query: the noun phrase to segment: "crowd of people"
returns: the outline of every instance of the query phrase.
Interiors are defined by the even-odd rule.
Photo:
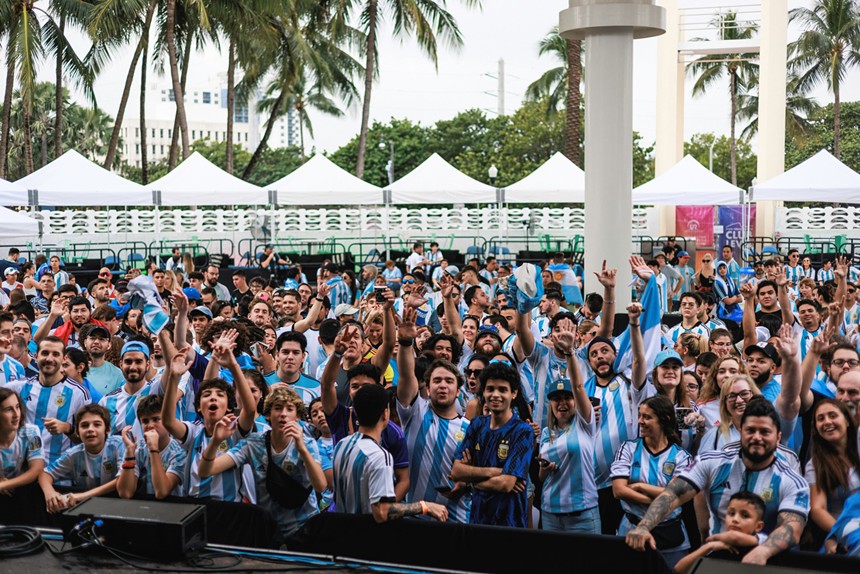
[[[858,452],[860,381],[858,272],[844,257],[827,261],[817,274],[802,265],[797,251],[758,262],[745,274],[726,245],[718,262],[705,252],[699,272],[689,267],[690,255],[670,240],[653,260],[631,255],[628,269],[589,269],[602,289],[574,305],[558,267],[562,254],[539,266],[479,258],[454,267],[434,243],[428,252],[418,243],[405,261],[345,270],[328,260],[311,279],[269,245],[254,268],[232,270],[233,290],[220,282],[220,269],[211,265],[200,271],[176,250],[166,264],[118,272],[104,267],[86,286],[79,285],[57,256],[22,263],[15,249],[0,265],[5,280],[0,291],[0,490],[0,513],[25,487],[38,485],[48,512],[56,513],[94,495],[201,498],[257,506],[272,514],[287,544],[313,515],[323,512],[369,514],[379,523],[409,516],[419,519],[621,536],[635,549],[655,548],[677,572],[687,572],[697,557],[716,551],[741,553],[745,562],[763,564],[779,552],[796,548],[860,556],[860,459]],[[170,320],[159,323],[132,293],[145,282]],[[629,288],[634,301],[616,316],[616,290]]]

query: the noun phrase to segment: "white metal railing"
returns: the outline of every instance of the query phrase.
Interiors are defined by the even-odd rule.
[[[777,208],[776,229],[784,234],[791,231],[828,231],[832,230],[843,231],[860,230],[860,207],[804,207],[800,208]]]
[[[44,234],[56,235],[163,233],[236,233],[249,232],[264,225],[269,226],[269,218],[274,214],[277,233],[312,232],[372,233],[376,231],[435,232],[446,231],[528,230],[532,233],[560,231],[583,231],[585,226],[585,209],[568,207],[558,208],[503,208],[500,213],[496,207],[464,208],[417,208],[369,208],[307,209],[281,208],[273,211],[265,208],[253,209],[207,209],[185,210],[178,209],[80,210],[42,211],[35,216],[44,221]],[[640,235],[657,235],[659,226],[659,214],[655,208],[634,208],[632,229]]]

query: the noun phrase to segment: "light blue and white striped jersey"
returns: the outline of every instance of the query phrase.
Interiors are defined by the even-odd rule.
[[[320,455],[320,461],[323,472],[333,469],[333,441],[331,437],[321,437],[317,441],[317,445]],[[330,507],[334,500],[334,492],[332,488],[327,488],[323,493],[319,495],[319,499],[318,503],[321,512],[325,512]]]
[[[312,400],[321,396],[321,386],[320,381],[299,372],[299,377],[295,383],[285,383],[291,389],[298,393],[307,407]],[[277,370],[264,375],[264,379],[269,386],[284,382],[280,380]]]
[[[645,383],[641,388],[637,389],[631,385],[631,395],[633,412],[638,414],[639,406],[647,399],[657,395],[658,393],[650,374]],[[681,439],[681,448],[688,450],[692,449],[694,445],[696,436],[696,428],[679,430],[679,434]],[[697,410],[695,404],[691,402],[687,407]],[[676,408],[684,406],[675,404]]]
[[[439,417],[432,409],[429,401],[418,395],[412,405],[405,407],[397,401],[397,409],[406,437],[410,460],[409,468],[410,478],[409,490],[406,498],[407,502],[428,501],[444,505],[449,511],[449,521],[468,525],[471,503],[471,494],[466,494],[455,501],[440,494],[436,487],[452,488],[454,484],[448,479],[453,465],[453,458],[465,436],[469,421],[461,416],[449,420]]]
[[[198,471],[200,459],[210,440],[205,432],[203,423],[199,421],[194,423],[184,423],[187,430],[184,440],[179,443],[187,453],[186,470],[183,482],[186,496],[192,497],[205,498],[209,497],[227,502],[240,502],[242,498],[241,491],[242,485],[241,468],[237,467],[216,475],[201,479]],[[216,457],[224,455],[229,449],[237,444],[241,439],[240,431],[237,424],[235,432],[219,446],[216,452]]]
[[[269,510],[279,525],[284,536],[289,536],[302,527],[308,519],[319,513],[316,495],[312,488],[306,501],[301,507],[294,509],[285,508],[271,498],[267,489],[266,477],[268,468],[268,457],[266,451],[265,434],[254,433],[242,440],[228,451],[227,455],[234,459],[238,468],[246,464],[250,466],[253,472],[256,489],[257,504]],[[312,486],[309,478],[307,469],[294,443],[292,440],[282,452],[271,451],[272,462],[277,465],[293,479],[307,489]],[[316,462],[320,463],[320,455],[315,441],[303,435],[302,438],[312,457]]]
[[[741,437],[739,432],[733,425],[729,425],[728,433],[724,434],[719,432],[719,427],[712,427],[707,430],[700,441],[698,455],[707,452],[721,451],[728,447],[735,448],[739,446]],[[801,470],[799,459],[797,454],[792,450],[780,443],[777,448],[776,455],[789,465],[794,471],[800,474]]]
[[[860,269],[854,266],[849,266],[849,276],[848,281],[855,283],[860,279]]]
[[[834,269],[825,269],[823,268],[818,270],[817,275],[817,282],[822,283],[834,280]]]
[[[136,410],[139,402],[142,398],[154,393],[151,383],[145,383],[135,394],[128,394],[125,385],[103,397],[98,403],[107,409],[111,417],[111,423],[110,434],[120,434],[124,426],[132,426],[135,434],[142,436],[143,432],[138,423]]]
[[[695,325],[688,329],[683,326],[683,323],[679,323],[668,331],[663,338],[663,345],[671,349],[683,333],[694,333],[707,339],[709,337],[710,331],[708,327],[697,321]]]
[[[794,266],[788,265],[785,268],[785,273],[790,283],[796,285],[805,276],[803,268],[799,265]]]
[[[611,467],[611,479],[626,478],[630,484],[643,483],[659,487],[666,487],[670,481],[688,467],[692,459],[688,452],[678,445],[670,443],[664,450],[658,453],[650,452],[643,439],[639,439],[625,442],[618,451]],[[631,502],[621,499],[620,503],[625,512],[642,519],[650,505]],[[681,509],[679,505],[665,520],[672,520],[681,515]]]
[[[533,324],[536,328],[540,335],[542,339],[548,338],[551,331],[550,324],[550,318],[543,315],[539,315],[533,319]]]
[[[540,440],[540,457],[558,465],[558,470],[550,473],[543,485],[541,508],[543,512],[560,513],[578,512],[596,507],[598,503],[597,486],[595,482],[593,461],[594,455],[594,442],[598,431],[593,413],[591,422],[586,422],[576,410],[573,419],[568,427],[560,430],[544,428]]]
[[[166,448],[159,453],[165,473],[173,474],[181,480],[170,494],[174,496],[184,496],[184,486],[183,482],[186,472],[187,453],[175,439],[171,438]],[[154,495],[155,491],[152,481],[151,461],[148,447],[144,439],[138,439],[135,454],[136,462],[134,472],[136,478],[145,480],[146,494]]]
[[[807,269],[802,267],[800,273],[802,278],[806,278],[814,280],[816,279],[816,272],[811,266]]]
[[[337,511],[350,514],[372,514],[372,505],[382,502],[395,502],[393,457],[371,437],[357,432],[335,444],[334,455],[333,478]]]
[[[801,362],[805,358],[814,338],[822,332],[823,325],[819,325],[818,329],[814,331],[807,331],[801,324],[799,320],[796,320],[792,326],[792,337],[799,342],[801,358]]]
[[[860,304],[856,303],[849,309],[844,311],[843,332],[849,332],[854,329],[852,328],[860,322]]]
[[[534,350],[527,360],[531,363],[534,383],[534,404],[532,408],[534,421],[538,422],[542,429],[546,424],[546,413],[547,407],[546,390],[551,383],[561,378],[566,378],[566,361],[557,359],[552,349],[536,338]],[[559,361],[562,365],[556,365]]]
[[[534,375],[531,363],[528,361],[528,357],[521,362],[517,362],[513,351],[513,347],[518,335],[512,333],[504,342],[501,347],[502,351],[515,358],[516,368],[520,375],[521,387],[524,397],[527,403],[531,404],[535,401],[534,382]]]
[[[675,269],[681,276],[682,285],[680,290],[674,295],[673,300],[679,301],[682,294],[693,290],[693,279],[695,275],[695,269],[689,265],[683,266],[678,265]]]
[[[120,437],[108,436],[102,450],[96,454],[91,454],[86,451],[84,445],[77,445],[65,451],[59,459],[53,462],[44,471],[53,478],[55,483],[62,481],[71,481],[72,486],[89,490],[105,484],[118,477],[125,453],[125,445]]]
[[[0,448],[0,477],[7,479],[15,478],[28,470],[30,463],[36,460],[44,460],[42,449],[42,440],[40,431],[35,425],[27,424],[18,429],[16,436],[8,448]]]
[[[727,274],[737,286],[740,284],[740,266],[736,260],[733,258],[730,260],[725,262],[727,266]]]
[[[332,310],[334,309],[340,304],[352,304],[352,297],[349,286],[339,275],[331,278],[326,282],[331,288],[329,295]]]
[[[42,386],[37,376],[24,380],[13,381],[5,386],[10,389],[18,392],[25,404],[26,410],[26,422],[36,425],[42,433],[42,441],[46,464],[56,461],[72,444],[68,436],[64,434],[53,435],[44,428],[43,418],[54,418],[69,423],[74,427],[74,415],[82,407],[91,402],[89,394],[83,386],[69,378],[65,378],[55,385],[48,387]]]
[[[387,285],[391,290],[395,291],[399,291],[401,287],[401,283],[399,281],[395,282],[390,279],[402,279],[402,272],[396,266],[391,269],[387,268],[382,270],[382,275],[387,281]]]
[[[601,408],[598,433],[595,442],[594,458],[595,462],[595,478],[598,489],[605,488],[611,486],[610,469],[618,449],[623,443],[636,437],[636,416],[633,412],[630,397],[630,388],[631,384],[625,375],[616,374],[607,386],[597,385],[596,376],[590,377],[584,385],[588,396],[600,399]]]
[[[0,386],[4,386],[13,381],[26,379],[26,375],[24,367],[17,361],[7,354],[0,364],[3,368],[0,368]]]
[[[758,471],[748,470],[740,454],[740,445],[736,443],[716,452],[708,452],[699,455],[692,466],[680,474],[681,478],[687,481],[697,489],[704,492],[709,507],[711,518],[711,534],[722,532],[730,497],[737,492],[748,491],[759,495],[765,501],[764,532],[771,533],[776,526],[778,512],[786,511],[794,512],[806,518],[810,504],[809,486],[806,480],[779,457],[775,457],[774,462],[765,469]]]

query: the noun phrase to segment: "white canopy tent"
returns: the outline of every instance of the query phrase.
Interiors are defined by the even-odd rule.
[[[780,175],[753,187],[752,200],[759,201],[769,200],[780,201],[813,201],[843,203],[860,203],[860,175],[841,162],[826,150],[821,150],[815,155]]]
[[[504,197],[506,203],[585,203],[585,172],[560,152],[556,152],[551,158],[529,175],[517,182],[505,188]]]
[[[296,170],[266,188],[278,192],[278,203],[282,205],[378,205],[383,203],[382,189],[358,178],[343,169],[321,154],[317,154]]]
[[[386,188],[391,194],[392,205],[417,204],[455,204],[494,203],[498,200],[495,188],[480,182],[460,172],[440,156],[436,152],[416,168]]]
[[[156,201],[160,206],[253,205],[269,205],[269,197],[267,191],[229,174],[210,162],[198,152],[194,152],[171,172],[148,185],[146,189],[150,190],[152,196],[160,194],[160,202]]]
[[[105,169],[89,160],[74,150],[69,150],[57,159],[29,175],[14,183],[25,191],[14,197],[15,201],[3,201],[3,205],[29,205],[30,201],[27,190],[36,190],[36,204],[46,206],[145,206],[152,205],[152,194],[139,184],[127,180]]]
[[[15,237],[34,236],[39,235],[40,229],[40,222],[26,215],[0,206],[0,237]]]
[[[28,195],[27,189],[15,183],[0,179],[0,205],[27,205]],[[24,203],[21,203],[21,198],[23,197]]]
[[[688,154],[674,166],[659,176],[633,190],[633,205],[737,205],[741,203],[741,189],[715,175]]]

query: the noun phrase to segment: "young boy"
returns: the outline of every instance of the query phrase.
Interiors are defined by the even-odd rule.
[[[322,469],[326,479],[327,487],[325,491],[319,495],[319,507],[321,512],[327,511],[334,501],[332,460],[333,456],[333,442],[332,437],[322,404],[322,398],[316,398],[311,401],[309,409],[311,426],[318,436],[317,443]]]
[[[751,492],[741,491],[731,496],[726,515],[725,531],[708,537],[704,544],[699,548],[680,560],[675,567],[676,574],[687,574],[698,559],[716,551],[728,551],[734,553],[745,552],[767,538],[760,534],[764,527],[765,503],[761,497]]]
[[[107,494],[115,490],[123,453],[122,440],[116,436],[108,436],[110,425],[110,414],[103,406],[91,403],[80,408],[75,415],[75,430],[82,443],[67,450],[40,475],[39,483],[44,493],[48,512],[55,513],[72,506],[87,498]],[[61,481],[70,481],[72,487],[83,490],[83,492],[61,494],[55,490],[54,484]]]
[[[149,395],[140,399],[137,408],[137,419],[143,431],[143,437],[135,437],[136,441],[130,436],[132,427],[126,425],[121,434],[125,448],[125,456],[117,485],[117,491],[122,498],[133,498],[139,487],[139,480],[143,477],[146,493],[160,500],[170,495],[182,496],[181,481],[185,471],[187,453],[170,435],[162,423],[161,414],[163,404],[162,397],[155,395]]]

